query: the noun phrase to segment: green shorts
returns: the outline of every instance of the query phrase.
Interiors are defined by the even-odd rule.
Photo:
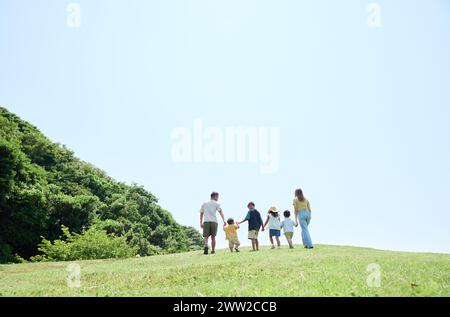
[[[204,222],[203,227],[203,237],[215,236],[217,235],[218,223],[214,222]]]
[[[286,238],[291,239],[292,239],[294,233],[292,232],[286,232],[284,233],[286,237]]]

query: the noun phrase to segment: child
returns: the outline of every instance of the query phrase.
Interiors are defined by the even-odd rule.
[[[281,228],[283,228],[284,232],[285,235],[289,245],[290,249],[291,249],[295,248],[293,246],[292,240],[294,232],[294,226],[297,226],[291,218],[290,220],[290,216],[291,214],[289,210],[285,210],[283,214],[285,218],[281,223]]]
[[[271,245],[271,249],[275,249],[273,238],[274,236],[276,240],[278,248],[282,247],[281,246],[280,239],[279,239],[281,231],[281,222],[276,207],[272,207],[269,209],[269,213],[265,223],[263,226],[263,230],[269,223],[269,234]]]
[[[240,222],[238,222],[238,225],[244,222],[248,221],[248,237],[252,242],[252,251],[259,251],[259,246],[258,235],[259,231],[262,226],[263,222],[260,214],[255,208],[255,204],[251,201],[247,206],[249,210],[245,219]],[[261,229],[264,230],[264,228]]]
[[[226,237],[226,238],[229,242],[229,247],[231,252],[233,252],[233,248],[236,252],[240,252],[239,249],[240,243],[238,239],[237,233],[237,229],[239,229],[239,225],[235,224],[235,223],[234,219],[230,218],[227,221],[228,225],[224,225],[224,229]]]

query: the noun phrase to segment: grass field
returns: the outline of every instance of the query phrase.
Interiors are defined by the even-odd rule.
[[[230,253],[224,250],[219,250],[216,255],[205,256],[200,252],[118,260],[77,261],[81,268],[81,286],[77,288],[68,287],[66,280],[68,273],[66,269],[68,263],[37,263],[4,265],[0,265],[0,296],[446,296],[450,296],[450,254],[415,253],[395,252],[353,247],[319,245],[313,250],[308,250],[298,247],[292,250],[286,248],[274,250],[264,247],[260,252],[251,252],[244,248],[241,253]],[[372,262],[380,265],[381,287],[368,287],[367,279],[371,273],[367,269]]]

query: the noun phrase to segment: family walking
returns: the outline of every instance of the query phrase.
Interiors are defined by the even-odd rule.
[[[230,217],[226,222],[224,214],[218,202],[220,195],[216,192],[211,193],[211,200],[203,204],[200,211],[200,225],[203,230],[204,244],[204,253],[206,256],[209,252],[209,238],[211,238],[211,254],[215,254],[216,242],[216,238],[218,227],[217,212],[223,221],[223,228],[225,236],[229,243],[229,248],[232,253],[234,251],[239,252],[240,243],[238,238],[237,231],[242,223],[248,222],[248,238],[252,243],[252,251],[259,251],[259,242],[258,237],[260,231],[265,231],[268,226],[269,232],[269,237],[272,249],[275,249],[275,241],[278,248],[282,247],[281,246],[280,238],[282,229],[290,248],[294,247],[292,241],[294,232],[294,228],[300,224],[303,244],[305,248],[312,249],[313,245],[308,228],[311,218],[311,209],[309,201],[305,198],[301,189],[295,190],[295,197],[293,201],[294,213],[294,220],[291,219],[291,213],[288,209],[283,212],[284,221],[281,221],[277,208],[274,206],[269,209],[267,217],[264,222],[253,201],[247,204],[248,211],[243,221],[237,222]]]

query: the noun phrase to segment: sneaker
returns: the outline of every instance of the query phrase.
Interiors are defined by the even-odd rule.
[[[235,248],[236,253],[237,252],[239,252],[241,251],[237,248]]]
[[[291,249],[294,249],[294,247],[292,246],[288,247]]]
[[[204,255],[208,255],[208,247],[204,247]]]
[[[272,244],[271,249],[275,249],[275,246],[273,245]]]
[[[215,254],[215,251],[211,251],[211,254]]]

